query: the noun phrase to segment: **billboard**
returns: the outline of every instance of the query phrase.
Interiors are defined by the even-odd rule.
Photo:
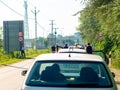
[[[23,46],[24,44],[24,24],[22,23],[25,23],[21,20],[19,21],[3,21],[3,26],[4,40],[4,50],[8,53],[15,51],[19,51],[22,44]]]

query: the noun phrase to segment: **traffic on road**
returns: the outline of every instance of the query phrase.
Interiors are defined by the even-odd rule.
[[[74,90],[120,90],[120,0],[28,0],[0,0],[0,7],[1,11],[0,20],[0,90],[62,90],[67,90],[65,89]]]

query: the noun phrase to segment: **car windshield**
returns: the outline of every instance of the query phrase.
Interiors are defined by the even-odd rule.
[[[96,87],[111,87],[112,85],[112,84],[107,71],[105,67],[102,63],[90,62],[72,61],[73,62],[63,61],[65,62],[57,61],[58,62],[52,61],[47,61],[49,62],[43,61],[37,61],[33,66],[33,67],[30,72],[27,79],[26,84],[30,86],[46,86],[62,87]]]

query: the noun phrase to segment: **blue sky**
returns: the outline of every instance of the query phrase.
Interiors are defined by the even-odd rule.
[[[30,18],[34,18],[34,14],[31,11],[31,10],[34,11],[34,7],[36,7],[37,12],[39,9],[40,11],[37,15],[37,22],[39,23],[37,27],[38,36],[47,36],[51,31],[50,20],[54,20],[54,27],[60,29],[57,29],[57,34],[61,34],[62,33],[64,35],[72,35],[75,31],[76,33],[76,27],[78,24],[78,16],[80,15],[75,16],[71,16],[75,13],[80,10],[82,10],[83,7],[79,0],[28,0],[28,9],[29,27],[29,33],[31,38],[33,38],[35,37],[34,34],[35,33],[34,28],[34,20]],[[0,12],[1,10],[0,19],[0,26],[2,26],[2,22],[8,20],[23,20],[24,18],[24,0],[0,0]],[[10,9],[6,6],[8,6],[12,9]],[[17,12],[14,12],[15,11]]]

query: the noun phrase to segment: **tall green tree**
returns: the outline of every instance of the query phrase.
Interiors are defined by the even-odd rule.
[[[108,40],[108,37],[110,41],[115,45],[119,46],[120,42],[120,35],[119,33],[120,29],[119,31],[120,25],[120,12],[119,14],[120,8],[119,9],[120,5],[120,1],[116,0],[88,0],[90,1],[86,4],[86,8],[81,12],[79,20],[80,20],[80,25],[78,26],[78,30],[80,31],[82,36],[86,42],[98,43],[96,42],[98,42],[97,37],[98,37],[98,33],[101,32],[102,34],[103,41],[104,40]],[[105,45],[107,45],[107,43],[102,44]]]
[[[120,63],[120,60],[117,58],[120,58],[119,53],[120,55],[120,0],[89,0],[85,5],[86,7],[81,11],[79,19],[80,23],[78,27],[77,28],[79,32],[80,30],[83,40],[84,38],[85,42],[90,42],[95,45],[95,46],[97,49],[101,49],[105,51],[107,53],[111,52],[109,51],[114,51],[113,54],[114,59],[117,60],[117,63]],[[99,31],[102,35],[102,41],[98,41],[98,35]],[[119,65],[120,67],[120,64]]]

